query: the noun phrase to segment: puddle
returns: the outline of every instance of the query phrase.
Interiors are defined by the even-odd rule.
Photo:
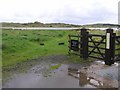
[[[8,88],[6,87],[11,88],[66,88],[64,87],[68,88],[66,87],[73,88],[78,88],[80,87],[78,81],[79,83],[79,80],[72,77],[68,75],[68,65],[61,65],[58,69],[53,71],[51,76],[45,77],[41,74],[36,73],[22,74],[14,75],[14,79],[10,80],[9,82],[5,84],[3,88],[5,87]]]
[[[38,65],[34,67],[27,73],[14,74],[14,78],[10,80],[2,86],[4,87],[2,88],[118,88],[118,80],[117,82],[118,77],[117,64],[116,64],[112,66],[107,66],[103,64],[100,62],[95,62],[95,63],[89,66],[85,67],[77,68],[73,68],[69,65],[63,64],[57,69],[50,71],[46,68],[48,68],[48,66],[44,66],[44,65],[41,67]],[[44,73],[41,71],[45,71],[47,73],[45,77]],[[54,65],[53,63],[52,65]]]

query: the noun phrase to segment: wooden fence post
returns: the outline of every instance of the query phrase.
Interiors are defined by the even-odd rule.
[[[68,45],[69,49],[68,55],[70,55],[71,49],[71,44],[70,46],[71,42],[70,44],[71,40],[71,39],[70,35],[68,35],[69,37],[69,42],[68,40],[69,44],[69,47]]]
[[[112,38],[112,49],[111,47],[112,51],[111,54],[112,56],[111,55],[112,64],[114,64],[115,60],[114,61],[115,55],[115,39],[116,33],[113,33]]]
[[[80,48],[81,46],[80,54],[81,54],[83,59],[87,59],[88,57],[88,34],[87,29],[83,28],[81,30],[81,40],[80,38],[81,42],[80,40],[81,45]]]
[[[115,34],[113,33],[113,29],[106,29],[106,43],[105,56],[105,63],[106,65],[110,65],[114,64],[114,60],[115,48]]]

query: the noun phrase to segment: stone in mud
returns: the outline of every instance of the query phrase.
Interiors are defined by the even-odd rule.
[[[87,67],[83,67],[83,69],[87,69]]]

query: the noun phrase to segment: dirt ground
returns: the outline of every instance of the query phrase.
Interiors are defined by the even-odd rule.
[[[118,78],[119,73],[118,66],[119,68],[119,63],[116,63],[111,66],[109,66],[105,65],[103,61],[97,61],[99,60],[92,62],[79,62],[74,63],[69,61],[69,56],[63,55],[53,55],[51,56],[43,57],[37,60],[32,60],[29,62],[25,62],[22,64],[18,64],[17,66],[10,70],[7,70],[8,73],[12,73],[10,77],[8,78],[7,78],[3,76],[3,88],[118,88],[119,86]],[[55,65],[59,64],[60,64],[60,67],[56,68],[58,69],[51,70],[50,67]]]

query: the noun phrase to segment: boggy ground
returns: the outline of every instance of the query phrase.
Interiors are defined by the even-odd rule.
[[[3,88],[118,88],[118,64],[115,64],[111,66],[104,65],[103,62],[99,61],[92,61],[74,62],[70,59],[72,59],[72,56],[64,55],[49,55],[51,56],[42,57],[39,59],[28,61],[25,62],[21,64],[17,64],[16,66],[9,70],[4,70],[5,72],[3,73],[8,75],[3,75]],[[9,73],[9,78],[8,76]]]

